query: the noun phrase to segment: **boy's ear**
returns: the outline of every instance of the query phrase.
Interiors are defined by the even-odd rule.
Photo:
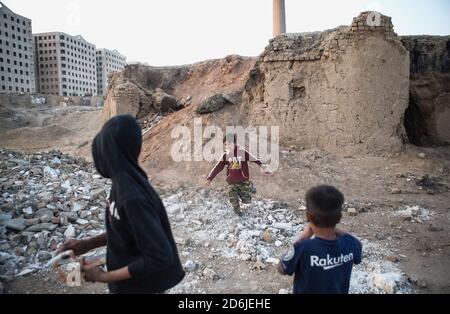
[[[311,221],[311,215],[307,210],[306,213],[306,219],[309,224]]]

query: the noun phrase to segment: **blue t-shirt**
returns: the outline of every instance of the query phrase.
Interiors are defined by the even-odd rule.
[[[350,279],[353,265],[361,263],[362,251],[362,246],[359,240],[348,234],[337,236],[337,239],[332,241],[319,238],[308,239],[297,243],[290,250],[281,260],[281,265],[285,274],[290,275],[295,274],[294,281],[294,294],[347,294],[349,290]]]

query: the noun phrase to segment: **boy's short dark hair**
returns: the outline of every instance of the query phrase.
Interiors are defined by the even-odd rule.
[[[306,194],[306,203],[307,211],[311,216],[312,223],[319,228],[331,228],[336,226],[340,221],[342,217],[342,206],[344,202],[344,197],[342,193],[334,187],[326,185],[320,185],[309,190]]]

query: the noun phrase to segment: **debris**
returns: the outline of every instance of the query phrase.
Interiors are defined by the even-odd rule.
[[[285,231],[292,231],[293,228],[291,224],[287,223],[277,223],[279,222],[272,224],[272,226],[273,228]]]
[[[53,179],[57,179],[59,175],[57,170],[55,170],[52,168],[48,166],[47,165],[44,169],[44,175],[45,177],[49,177]]]
[[[348,208],[347,211],[350,216],[357,216],[358,213],[356,209],[354,208]]]
[[[184,267],[187,271],[192,272],[196,270],[198,266],[198,265],[195,261],[189,260],[185,262]]]
[[[263,270],[267,267],[266,266],[263,262],[260,261],[255,262],[252,266],[252,269],[257,270]]]
[[[84,219],[80,219],[82,218],[78,219],[77,218],[76,223],[83,226],[89,224],[89,221]]]
[[[21,153],[0,149],[0,166],[3,161],[20,160],[27,162],[15,162],[15,167],[0,167],[0,177],[2,181],[0,203],[1,207],[0,216],[0,249],[0,280],[8,280],[14,278],[16,274],[23,275],[39,271],[51,257],[51,252],[68,237],[86,237],[91,236],[104,228],[102,217],[105,207],[101,205],[110,189],[108,182],[97,174],[92,164],[86,164],[84,160],[71,157],[55,151],[44,153]],[[90,209],[96,209],[96,216],[90,215]],[[90,221],[81,218],[77,215],[86,216]],[[96,197],[91,200],[91,191]],[[3,184],[10,181],[12,184]],[[78,226],[72,225],[78,222]]]
[[[50,231],[52,231],[56,229],[57,227],[57,225],[50,223],[40,223],[42,224],[38,224],[28,227],[26,230],[30,232],[40,232],[45,230]]]
[[[31,206],[29,206],[27,207],[22,210],[24,214],[28,215],[32,215],[33,214],[33,210]]]
[[[70,224],[67,228],[65,232],[64,233],[65,238],[74,238],[75,234],[75,230],[74,226]]]
[[[18,274],[17,273],[17,277],[25,276],[29,274],[33,273],[37,271],[37,269],[32,269],[28,268],[26,269],[25,269]]]
[[[215,271],[213,269],[209,268],[205,268],[203,272],[203,276],[204,275],[206,279],[214,281],[216,281],[220,278],[219,277]]]
[[[20,218],[18,219],[12,219],[5,222],[4,224],[6,228],[11,230],[14,231],[23,231],[26,227],[26,223],[25,219]]]
[[[395,214],[404,218],[405,220],[415,222],[421,223],[427,221],[429,221],[431,217],[429,216],[431,215],[429,211],[420,207],[416,205],[417,206],[404,206],[400,208],[395,211]]]
[[[270,243],[272,242],[272,236],[269,230],[265,230],[262,234],[261,238],[262,238],[263,241]]]
[[[223,94],[217,94],[213,96],[200,103],[197,109],[197,113],[202,114],[212,113],[220,110],[229,104],[232,105],[233,103],[226,99]]]
[[[372,274],[368,276],[368,281],[375,286],[383,291],[384,293],[389,294],[394,294],[396,291],[398,283],[402,280],[402,274],[398,273],[394,273],[393,272],[389,273],[378,273]]]
[[[443,193],[449,190],[446,184],[442,183],[440,178],[436,177],[431,177],[427,175],[424,175],[418,178],[415,178],[416,185],[421,189],[425,190],[427,193],[432,194]]]

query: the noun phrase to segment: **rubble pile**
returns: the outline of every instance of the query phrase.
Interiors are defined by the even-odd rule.
[[[73,158],[58,152],[53,152],[38,154],[24,154],[0,149],[0,280],[9,281],[18,276],[25,275],[44,268],[47,261],[52,258],[52,253],[65,238],[81,238],[95,235],[102,232],[106,196],[110,188],[106,181],[97,174],[92,166],[88,164],[82,159]]]
[[[0,149],[0,281],[10,281],[17,277],[33,273],[45,273],[47,263],[53,256],[58,244],[69,238],[82,238],[96,235],[104,231],[104,210],[107,205],[105,201],[110,189],[108,182],[95,172],[93,165],[57,152],[25,154]],[[275,267],[280,257],[287,252],[305,225],[305,205],[300,202],[295,210],[285,203],[255,196],[251,204],[243,205],[244,217],[238,217],[233,211],[223,191],[180,187],[176,192],[162,191],[162,197],[168,213],[184,267],[187,273],[183,281],[169,293],[215,293],[215,283],[225,282],[236,267],[247,269],[246,273],[250,276],[253,271],[272,273],[277,276]],[[406,275],[401,272],[393,262],[386,258],[391,252],[373,242],[363,241],[364,249],[363,263],[355,267],[351,283],[351,293],[409,293],[413,291]],[[266,293],[290,293],[291,279],[286,278],[284,289]],[[345,208],[361,207],[346,202]],[[425,213],[418,210],[416,214],[420,217]]]
[[[297,210],[289,209],[286,204],[271,200],[256,197],[252,204],[243,207],[245,213],[243,217],[236,216],[227,200],[223,195],[205,191],[197,190],[193,192],[181,192],[165,198],[164,201],[176,235],[176,239],[187,273],[185,280],[170,293],[203,293],[212,292],[201,288],[201,283],[224,280],[226,275],[219,269],[213,267],[222,264],[248,263],[249,268],[264,271],[274,272],[279,259],[289,248],[299,235],[305,224],[305,205],[300,203]],[[388,249],[383,248],[375,243],[363,239],[364,255],[362,264],[355,267],[351,282],[350,293],[412,293],[413,290],[406,274],[402,273],[394,263],[385,259],[393,253]],[[208,253],[208,262],[193,259],[194,254],[205,249]],[[286,279],[286,289],[281,289],[278,293],[290,293],[291,279]],[[354,205],[346,204],[347,208]]]

